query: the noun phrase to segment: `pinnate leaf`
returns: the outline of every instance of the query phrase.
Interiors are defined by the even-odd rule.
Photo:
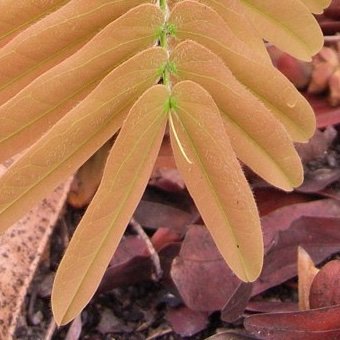
[[[173,42],[191,39],[205,46],[222,58],[224,62],[240,82],[244,85],[270,109],[277,119],[283,124],[294,141],[305,141],[313,135],[315,128],[315,119],[314,114],[310,106],[306,100],[286,78],[276,69],[272,65],[256,60],[252,51],[241,41],[234,36],[220,16],[213,10],[206,6],[193,1],[186,0],[176,5],[173,10],[170,17],[170,21],[175,28],[176,33],[176,37]]]
[[[15,1],[9,0],[2,0],[0,3],[0,46],[4,40],[7,40],[18,32],[26,27],[69,1],[70,0],[19,0]]]
[[[195,202],[219,250],[226,261],[238,277],[245,281],[254,281],[260,273],[262,266],[263,247],[260,223],[256,206],[252,194],[233,151],[225,131],[218,109],[210,95],[200,86],[191,81],[183,81],[174,86],[172,96],[173,108],[171,112],[172,122],[171,141],[176,163]]]
[[[240,0],[243,6],[243,10],[247,13],[249,18],[257,31],[266,40],[270,41],[282,50],[287,52],[296,58],[308,61],[311,61],[311,56],[317,53],[323,45],[323,34],[316,20],[305,5],[299,0],[287,0],[283,1],[271,0]]]
[[[134,6],[148,1],[144,0],[122,1],[118,0],[110,1],[106,0],[92,1],[72,0],[67,4],[24,30],[0,50],[0,88],[1,92],[0,103],[5,101],[16,93],[31,81],[51,67],[55,65],[80,47],[102,28],[108,24],[113,25],[112,21]],[[150,25],[149,15],[151,10],[149,6],[153,8],[152,18],[157,19],[157,6],[150,5],[134,7],[134,12],[138,11],[139,15],[135,15],[136,24],[145,22]],[[132,35],[131,21],[123,19],[120,25],[125,25],[124,29]],[[116,39],[122,41],[122,33],[117,33]],[[103,40],[101,47],[105,49],[105,44],[110,42]],[[145,29],[145,25],[141,25],[141,29]],[[138,29],[136,32],[138,38]]]
[[[0,233],[8,227],[63,180],[73,173],[119,129],[128,111],[139,96],[147,89],[159,81],[159,67],[166,62],[167,56],[165,51],[161,48],[152,48],[142,52],[121,65],[109,74],[88,97],[73,109],[36,143],[0,178]]]
[[[133,106],[125,122],[109,156],[101,184],[92,202],[77,229],[68,247],[57,273],[52,294],[52,307],[55,319],[58,324],[64,324],[70,321],[83,309],[95,292],[105,271],[107,266],[140,199],[146,186],[159,150],[165,130],[167,118],[166,105],[169,95],[168,91],[164,85],[157,85],[148,90]]]
[[[261,37],[257,33],[255,28],[244,13],[241,3],[239,1],[221,0],[196,0],[212,8],[222,17],[229,27],[234,34],[256,53],[258,54],[257,56],[263,58],[264,62],[271,62],[264,43]]]
[[[94,86],[98,84],[100,80],[116,66],[137,52],[155,44],[156,31],[162,22],[162,13],[158,8],[152,5],[146,4],[130,11],[106,27],[87,44],[75,54],[42,75],[5,104],[0,107],[0,162],[25,148],[34,142],[92,90]]]
[[[213,98],[219,109],[233,148],[240,159],[268,182],[285,190],[289,190],[301,184],[303,175],[302,166],[298,155],[290,139],[282,125],[256,97],[237,81],[221,59],[204,47],[192,41],[185,41],[176,46],[172,54],[172,61],[176,66],[176,79],[181,80],[187,79],[197,82],[208,91]]]

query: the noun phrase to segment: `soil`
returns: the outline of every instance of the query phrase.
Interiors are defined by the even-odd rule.
[[[118,288],[95,297],[82,313],[81,318],[82,324],[79,339],[87,339],[96,340],[102,339],[131,340],[156,339],[175,340],[184,338],[174,333],[165,318],[165,313],[168,306],[173,307],[180,305],[181,301],[159,283],[148,281],[140,284]],[[51,239],[51,246],[47,255],[48,261],[42,263],[33,281],[26,299],[25,304],[16,332],[15,338],[19,340],[45,340],[49,328],[54,329],[50,304],[50,296],[54,274],[65,247],[65,233],[72,233],[84,211],[67,206],[65,210],[65,215],[59,220]],[[219,313],[215,313],[210,316],[210,321],[208,327],[194,336],[184,339],[204,339],[215,333],[216,329],[228,327],[228,324],[220,320]],[[66,337],[71,325],[69,325],[55,329],[52,339],[56,340],[67,339],[74,339],[75,337]]]

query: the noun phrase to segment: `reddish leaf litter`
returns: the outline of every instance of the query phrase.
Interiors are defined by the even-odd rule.
[[[338,0],[333,0],[331,4],[328,9],[326,9],[322,15],[317,16],[317,20],[318,20],[323,31],[325,35],[331,35],[335,34],[340,31],[340,1]]]

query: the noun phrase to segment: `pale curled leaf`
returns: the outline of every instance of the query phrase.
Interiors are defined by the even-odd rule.
[[[61,181],[77,169],[119,129],[128,111],[138,97],[147,89],[159,81],[159,66],[166,62],[167,56],[165,51],[161,48],[152,48],[140,53],[118,67],[107,76],[90,95],[64,117],[46,134],[26,152],[22,158],[18,160],[0,180],[0,232],[5,230],[36,202],[41,199]]]
[[[311,12],[317,14],[321,14],[325,8],[326,8],[331,4],[332,0],[299,0],[308,7]]]
[[[13,39],[0,50],[0,104],[3,103],[37,77],[51,67],[55,65],[69,55],[69,51],[76,49],[104,27],[126,12],[131,8],[148,0],[131,0],[127,1],[115,0],[104,0],[92,1],[72,0],[58,10],[45,17],[23,31]],[[142,8],[140,22],[144,19],[148,21],[144,16]],[[117,38],[121,41],[121,33]]]
[[[166,102],[169,96],[168,90],[162,85],[157,85],[145,92],[132,108],[126,120],[109,156],[101,184],[92,202],[77,229],[73,237],[57,272],[52,293],[52,308],[56,322],[60,324],[68,323],[84,308],[94,294],[129,221],[140,200],[149,178],[161,144],[167,122]]]
[[[300,246],[298,248],[298,258],[297,262],[298,270],[298,284],[299,306],[299,310],[309,310],[310,308],[309,299],[310,295],[310,291],[312,283],[316,275],[320,270],[316,268],[312,259],[305,249]]]
[[[218,248],[225,260],[238,277],[245,281],[253,281],[259,276],[262,266],[263,246],[260,223],[256,206],[251,191],[233,151],[225,131],[218,109],[210,95],[200,86],[190,81],[183,81],[174,86],[172,95],[173,107],[171,113],[173,117],[174,129],[171,129],[171,141],[176,163],[195,202]],[[191,163],[183,156],[184,151]]]
[[[303,169],[298,155],[291,141],[282,125],[257,98],[237,81],[221,59],[204,47],[192,41],[185,41],[176,46],[170,58],[176,67],[175,80],[182,80],[188,79],[196,82],[206,89],[213,98],[219,109],[232,145],[239,159],[255,171],[259,175],[272,184],[288,191],[301,184],[303,176]]]
[[[172,39],[175,43],[184,40],[191,39],[205,46],[222,58],[225,63],[237,79],[251,91],[258,99],[264,103],[286,128],[289,134],[294,141],[305,141],[313,135],[315,128],[315,119],[313,111],[307,101],[285,77],[276,69],[272,66],[257,60],[252,52],[244,43],[237,39],[228,28],[220,16],[213,10],[206,6],[193,1],[186,0],[180,3],[175,6],[170,17],[170,22],[174,25],[176,32],[176,40]]]
[[[271,42],[284,51],[301,60],[310,61],[312,56],[318,52],[323,45],[323,34],[316,20],[305,5],[299,0],[287,0],[283,1],[273,0],[240,0],[244,10],[253,24],[255,28],[264,39]]]
[[[155,44],[156,31],[162,22],[162,13],[157,7],[146,4],[130,11],[106,27],[89,42],[75,54],[42,75],[5,104],[0,107],[0,161],[5,160],[13,154],[20,151],[33,143],[90,92],[112,69],[137,52]]]

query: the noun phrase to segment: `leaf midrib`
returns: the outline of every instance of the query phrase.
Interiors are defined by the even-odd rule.
[[[55,170],[59,168],[61,163],[59,163],[54,167],[48,172],[47,172],[45,176],[39,179],[39,181],[35,183],[31,186],[26,189],[23,193],[8,205],[0,211],[0,218],[3,213],[4,213],[14,205],[20,200],[27,195],[28,191],[29,192],[37,186],[43,181],[51,175]],[[62,163],[66,163],[69,159],[73,157],[75,153],[76,153],[85,145],[98,134],[101,132],[103,126],[107,124],[125,109],[131,104],[131,101],[129,101],[118,111],[116,115],[115,115],[110,119],[109,119],[104,122],[103,123],[101,128],[98,128],[98,130],[87,138],[86,140],[81,143],[80,143],[78,148],[74,150],[74,152],[64,159]],[[115,100],[115,98],[114,98],[109,101],[99,106],[95,112],[97,111],[102,107],[109,104],[111,102]],[[146,80],[137,84],[137,86],[141,85],[148,82],[153,78],[151,77]],[[126,90],[119,95],[121,95],[125,92],[127,92],[131,89]]]
[[[275,20],[270,14],[262,9],[260,9],[253,4],[252,4],[247,0],[240,0],[244,5],[252,9],[256,12],[261,16],[265,16],[268,20],[274,24],[274,26],[278,24],[288,35],[292,36],[298,41],[300,45],[304,47],[305,51],[308,55],[309,54],[311,53],[310,49],[303,38],[302,40],[301,37],[294,31],[290,30],[288,26],[284,24],[280,21]],[[281,0],[277,0],[275,1],[279,1]]]
[[[73,94],[68,97],[64,98],[64,100],[51,108],[45,111],[39,115],[32,121],[27,124],[23,125],[18,129],[13,132],[9,135],[2,139],[0,139],[0,143],[6,142],[6,141],[19,133],[28,127],[32,126],[36,122],[43,118],[45,116],[59,107],[90,86],[101,79],[103,75],[104,76],[119,66],[116,65],[120,65],[128,59],[126,57],[125,59],[116,64],[110,71],[110,69],[103,72],[100,77],[97,77],[93,82],[93,80],[82,87],[76,90]],[[71,71],[73,72],[78,69],[85,66],[97,58],[99,58],[105,54],[113,51],[129,43],[124,43],[119,45],[114,48],[110,49],[103,53],[91,59],[86,61],[86,63],[79,65],[71,70],[67,70],[61,73],[59,73],[53,77],[46,80],[46,81],[40,84],[43,85],[47,82],[53,81],[53,79],[58,78],[62,75]],[[146,39],[153,37],[152,35],[141,38],[135,39],[128,42],[131,43],[141,40]]]
[[[281,109],[277,108],[274,104],[270,102],[265,98],[261,95],[256,92],[250,87],[248,86],[242,81],[233,73],[236,79],[252,93],[261,101],[266,105],[270,107],[270,110],[272,110],[276,112],[281,118],[282,116],[284,120],[288,121],[290,125],[294,127],[294,130],[298,131],[300,136],[305,136],[305,132],[301,129],[299,125],[295,123],[295,121],[290,117],[284,114]],[[189,35],[201,37],[210,40],[215,43],[216,43],[225,50],[224,44],[223,46],[219,41],[214,39],[210,37],[199,33],[181,30],[176,31],[184,34],[185,35]],[[238,54],[236,51],[230,51],[233,53]],[[241,56],[247,59],[249,58],[243,55]]]
[[[47,9],[38,15],[34,17],[29,20],[24,22],[18,26],[9,31],[8,31],[2,35],[0,35],[0,41],[5,38],[16,32],[20,31],[23,28],[27,27],[31,24],[37,21],[41,18],[46,16],[48,13],[52,13],[53,12],[57,9],[60,8],[70,1],[71,0],[65,0],[59,2],[53,6]]]
[[[215,199],[220,210],[225,219],[227,226],[228,226],[235,245],[239,244],[239,243],[235,234],[232,226],[224,209],[219,196],[215,190],[209,175],[206,170],[204,166],[198,151],[190,135],[181,120],[180,118],[179,120],[186,135],[192,146],[192,149],[195,155],[199,162],[200,168],[204,170],[202,172]],[[242,265],[242,269],[245,277],[248,278],[248,274],[246,268],[244,259],[239,248],[237,248],[236,252],[238,256],[239,260]],[[188,115],[194,122],[198,127],[200,125],[195,118],[187,111],[182,107],[178,104],[178,108]],[[215,138],[212,137],[208,131],[205,131],[211,140],[215,142]]]
[[[79,291],[84,284],[84,280],[93,266],[96,261],[101,250],[106,242],[108,237],[112,233],[115,222],[119,217],[121,213],[122,208],[125,204],[131,193],[135,183],[138,177],[137,175],[144,164],[149,155],[147,152],[144,152],[143,162],[139,163],[137,170],[126,191],[124,198],[119,205],[116,215],[112,217],[112,222],[109,226],[100,243],[97,251],[92,259],[91,263],[88,265],[86,270],[80,281],[75,293],[72,299],[63,316],[62,323],[66,314],[67,315],[75,300]],[[126,163],[138,146],[139,142],[153,127],[157,123],[160,118],[156,116],[154,121],[146,128],[142,134],[138,137],[133,149],[129,149],[131,150],[119,167],[115,177],[112,180],[112,184],[116,179],[124,164]],[[151,148],[158,134],[159,133],[154,133],[154,138],[152,139]],[[153,112],[163,107],[160,106],[151,111]]]
[[[226,116],[227,116],[230,121],[240,130],[251,143],[255,145],[255,147],[261,151],[274,165],[281,174],[287,179],[289,183],[293,186],[293,185],[289,177],[281,167],[279,163],[273,158],[271,154],[256,141],[246,130],[241,127],[237,121],[236,121],[229,115],[218,105],[220,111]],[[197,77],[210,80],[215,82],[219,84],[221,86],[229,90],[224,83],[214,78],[193,72],[187,71],[183,71],[186,73],[191,74]]]

